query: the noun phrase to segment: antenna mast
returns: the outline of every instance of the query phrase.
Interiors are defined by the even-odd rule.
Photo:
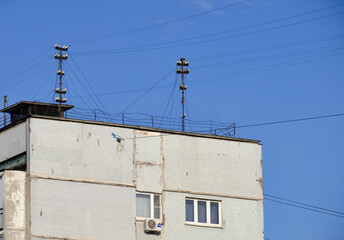
[[[58,95],[60,96],[55,98],[55,102],[59,103],[58,112],[59,110],[59,115],[60,117],[64,117],[64,114],[62,110],[61,104],[66,102],[67,100],[67,98],[62,98],[62,94],[66,94],[67,90],[68,89],[63,89],[62,91],[62,78],[64,74],[64,72],[62,69],[62,64],[63,60],[67,60],[68,56],[67,54],[63,55],[63,51],[68,51],[68,45],[66,46],[62,46],[61,48],[60,44],[56,44],[55,47],[55,49],[59,51],[59,54],[56,53],[54,57],[54,58],[59,60],[59,71],[58,69],[57,74],[59,77],[59,88],[57,88],[55,89],[55,93],[60,94]]]
[[[184,67],[189,66],[189,61],[185,61],[185,58],[180,58],[180,60],[176,63],[178,67],[180,67],[182,68],[178,68],[176,71],[177,74],[181,74],[182,76],[182,83],[179,88],[182,92],[182,96],[181,100],[182,106],[182,116],[181,114],[182,122],[182,130],[184,133],[185,129],[185,112],[184,108],[185,102],[184,92],[187,88],[186,84],[185,86],[184,83],[184,74],[189,74],[189,69],[184,69]]]

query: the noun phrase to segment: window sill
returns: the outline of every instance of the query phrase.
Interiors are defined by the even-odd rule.
[[[206,224],[190,222],[185,222],[185,225],[191,226],[202,227],[214,228],[223,229],[223,226],[219,224],[218,225],[214,224]]]

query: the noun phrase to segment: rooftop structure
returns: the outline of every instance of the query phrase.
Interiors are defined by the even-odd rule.
[[[36,102],[28,101],[22,101],[15,104],[1,110],[0,111],[0,112],[9,113],[11,117],[11,122],[14,122],[22,118],[32,115],[50,116],[55,117],[59,117],[60,113],[59,109],[61,108],[61,112],[63,112],[63,113],[68,110],[73,108],[75,106],[69,105],[61,105],[49,103]]]

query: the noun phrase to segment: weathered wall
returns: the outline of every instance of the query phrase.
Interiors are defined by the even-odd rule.
[[[262,198],[262,175],[261,146],[253,143],[246,143],[214,139],[190,137],[184,136],[166,136],[163,143],[165,163],[165,188],[187,191],[199,192],[224,195],[236,197],[257,198]]]
[[[30,139],[30,175],[46,176],[62,178],[70,178],[82,180],[86,179],[101,182],[114,183],[133,184],[133,163],[130,158],[133,154],[133,148],[129,144],[123,149],[116,141],[111,134],[114,133],[124,138],[133,138],[133,130],[107,127],[101,127],[96,125],[46,120],[30,118],[30,128],[31,132]]]
[[[4,190],[3,206],[4,210],[4,240],[24,240],[26,231],[26,173],[19,171],[5,171],[4,176],[3,174]]]
[[[0,149],[0,162],[7,160],[7,159],[17,155],[26,151],[26,122],[19,124],[0,133],[0,142],[1,144]]]
[[[45,238],[57,237],[69,239],[100,239],[104,240],[123,239],[135,239],[135,216],[127,213],[135,212],[135,189],[131,188],[100,184],[85,183],[31,178],[31,234],[34,236],[41,236]]]
[[[38,239],[55,236],[70,239],[136,239],[140,240],[161,239],[263,239],[262,171],[261,148],[259,144],[181,135],[174,135],[110,126],[30,118],[30,139],[29,166],[31,178],[30,190],[31,206],[31,233]],[[185,225],[185,196],[200,196],[221,201],[224,215],[224,228],[197,227]],[[143,229],[143,222],[135,221],[135,190],[145,192],[162,193],[163,211],[166,221],[159,236],[144,234]],[[126,140],[119,143],[113,138],[112,133]],[[119,234],[117,238],[110,237],[114,234]],[[92,223],[93,218],[98,221]]]

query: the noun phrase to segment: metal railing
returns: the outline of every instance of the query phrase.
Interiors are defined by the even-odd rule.
[[[140,113],[106,113],[102,111],[98,110],[94,110],[80,109],[77,108],[69,110],[65,117],[68,118],[96,121],[110,122],[123,124],[136,126],[149,127],[153,128],[177,131],[182,131],[182,118],[171,118]],[[193,120],[185,118],[185,132],[199,133],[224,136],[231,137],[235,137],[235,123],[228,124],[215,121],[201,121]]]
[[[65,113],[65,118],[85,120],[96,121],[109,122],[129,125],[169,130],[178,131],[182,131],[182,118],[171,118],[140,113],[106,113],[100,110],[96,110],[80,109],[76,108],[72,109]],[[215,121],[202,121],[192,120],[185,117],[185,132],[199,133],[231,137],[235,137],[235,132],[236,128],[235,123],[228,124]],[[0,128],[3,128],[5,125],[5,121],[4,116],[0,116]],[[6,124],[8,125],[10,122],[10,115],[6,113]]]

